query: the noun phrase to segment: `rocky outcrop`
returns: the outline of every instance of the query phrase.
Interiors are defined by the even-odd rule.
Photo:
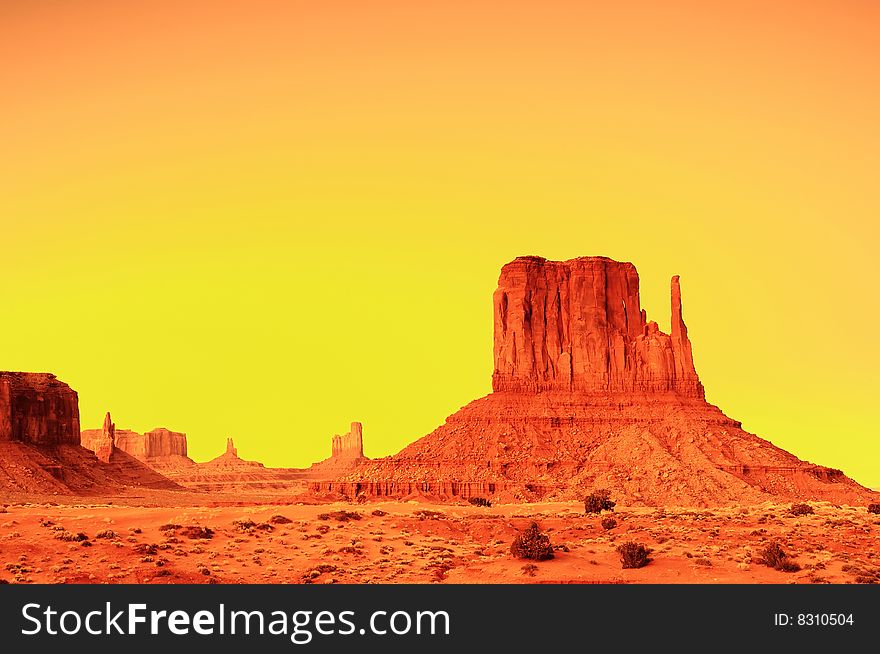
[[[692,347],[682,315],[680,278],[671,278],[671,334],[663,333],[640,306],[638,275],[633,265],[598,257],[555,262],[536,257],[521,257],[504,266],[494,296],[494,350],[493,393],[467,405],[447,419],[444,425],[390,457],[366,462],[330,481],[312,483],[313,490],[348,495],[429,495],[443,499],[480,494],[520,501],[546,498],[575,499],[596,488],[607,488],[622,502],[653,505],[710,506],[761,502],[774,498],[860,502],[874,495],[838,470],[810,464],[752,434],[707,401],[694,366]]]
[[[40,446],[79,445],[80,441],[78,394],[54,375],[46,373],[0,372],[0,441],[14,441]]]
[[[115,448],[115,424],[112,422],[110,413],[107,412],[105,418],[100,438],[93,449],[99,460],[105,463],[109,463]]]
[[[226,454],[234,457],[238,456],[237,450],[234,446],[233,439],[231,438],[227,438],[226,449]]]
[[[494,356],[493,391],[564,391],[585,393],[676,392],[683,395],[703,398],[703,389],[695,370],[686,328],[682,318],[679,278],[672,279],[672,335],[664,334],[640,307],[639,278],[634,265],[600,257],[585,257],[563,262],[548,261],[538,257],[520,257],[503,267],[494,299]]]

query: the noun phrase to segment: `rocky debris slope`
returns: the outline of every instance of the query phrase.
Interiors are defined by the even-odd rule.
[[[671,281],[671,334],[662,333],[640,307],[638,275],[633,265],[595,256],[557,263],[536,257],[521,257],[503,267],[494,299],[494,354],[493,393],[462,408],[439,428],[390,457],[367,462],[329,482],[313,484],[313,491],[380,496],[424,495],[443,498],[500,495],[511,499],[578,498],[591,489],[606,488],[625,501],[654,505],[711,506],[764,501],[771,497],[859,502],[872,494],[838,470],[810,464],[750,433],[705,400],[703,388],[694,367],[692,348],[682,314],[681,291],[678,276]]]
[[[126,456],[117,457],[113,447],[114,426],[107,416],[96,445],[101,458],[81,446],[78,401],[77,393],[53,375],[44,373],[0,372],[0,491],[7,495],[94,495],[123,494],[139,488],[176,490],[178,486],[133,458]]]

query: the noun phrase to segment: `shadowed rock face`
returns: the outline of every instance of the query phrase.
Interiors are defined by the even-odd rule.
[[[640,305],[638,273],[633,265],[600,257],[580,258],[563,262],[548,261],[538,257],[520,257],[503,267],[494,298],[494,357],[493,390],[533,392],[548,391],[575,391],[587,393],[674,391],[686,396],[703,398],[704,392],[694,367],[690,343],[681,313],[681,295],[678,276],[672,278],[672,335],[660,331],[655,321],[648,322]]]
[[[762,502],[775,497],[851,502],[864,500],[872,494],[839,471],[811,464],[742,429],[741,424],[707,402],[694,366],[692,348],[682,316],[681,290],[678,277],[671,280],[671,334],[664,334],[640,307],[638,275],[634,265],[594,256],[556,263],[537,257],[519,257],[503,267],[494,296],[494,350],[493,393],[472,402],[448,418],[444,424],[391,457],[363,462],[354,470],[313,486],[318,491],[385,496],[425,495],[439,497],[497,495],[515,500],[574,499],[593,489],[608,488],[619,501],[656,505],[706,506]]]
[[[66,384],[60,381],[52,374],[44,373],[0,372],[0,441],[16,441],[41,446],[80,445],[78,399],[77,393]]]

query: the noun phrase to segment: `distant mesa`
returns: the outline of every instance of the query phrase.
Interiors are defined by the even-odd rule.
[[[250,461],[242,459],[238,456],[238,451],[234,444],[233,439],[228,437],[226,440],[226,449],[221,455],[199,466],[208,466],[231,467],[239,468],[244,467],[255,467],[264,468],[263,464],[256,461]]]
[[[390,457],[365,462],[332,481],[312,484],[313,490],[347,495],[460,497],[500,495],[514,500],[575,499],[592,489],[607,488],[620,500],[647,505],[710,506],[762,502],[775,497],[856,502],[871,493],[838,470],[807,463],[749,432],[704,399],[704,389],[695,369],[691,342],[682,315],[682,296],[678,275],[671,280],[671,331],[664,334],[640,306],[639,277],[634,265],[602,257],[584,257],[561,262],[528,255],[504,265],[493,297],[494,331],[492,393],[465,406],[434,431]]]
[[[82,445],[96,453],[100,461],[109,462],[114,452],[121,451],[154,468],[161,469],[172,467],[193,465],[193,461],[187,456],[187,441],[185,433],[172,431],[162,427],[156,428],[143,434],[129,430],[118,429],[112,421],[110,413],[106,413],[102,429],[91,429],[82,431],[81,436]]]

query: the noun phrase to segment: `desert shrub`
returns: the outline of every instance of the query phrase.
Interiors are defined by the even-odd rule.
[[[538,567],[534,564],[530,563],[525,565],[521,567],[522,574],[527,576],[534,577],[538,569]]]
[[[288,524],[292,522],[292,520],[280,514],[277,514],[270,517],[269,522],[273,524]]]
[[[606,530],[611,530],[617,526],[617,522],[615,518],[609,516],[601,520],[601,526]]]
[[[814,510],[809,504],[803,503],[796,503],[791,506],[790,511],[791,515],[800,516],[814,514]]]
[[[117,534],[113,530],[107,529],[108,530],[103,530],[96,533],[95,538],[100,539],[113,539],[117,538]]]
[[[192,525],[181,529],[180,534],[191,539],[211,539],[215,532],[210,528],[196,525]]]
[[[159,548],[157,544],[149,544],[141,543],[133,546],[132,549],[135,553],[147,555],[154,555],[158,553]]]
[[[379,509],[376,509],[371,512],[371,515],[377,517],[381,517],[387,515],[387,514],[388,513],[383,510]]]
[[[427,510],[417,510],[412,515],[420,520],[431,520],[442,519],[446,518],[445,514],[439,511]]]
[[[623,569],[632,568],[640,568],[646,566],[651,560],[649,556],[652,550],[640,543],[629,541],[617,547],[616,549],[620,557]]]
[[[880,514],[880,503],[870,503],[867,508],[868,513],[876,514]]]
[[[88,541],[88,537],[84,532],[79,532],[75,534],[65,531],[60,531],[56,533],[55,538],[67,542],[81,542]]]
[[[796,562],[788,558],[784,558],[779,564],[776,569],[783,572],[796,572],[801,570],[801,566]]]
[[[610,499],[610,491],[601,489],[586,496],[584,502],[586,513],[600,513],[604,510],[612,511],[616,503]]]
[[[547,535],[540,532],[537,523],[532,522],[527,528],[516,536],[513,541],[511,547],[511,553],[515,558],[541,561],[553,558],[553,548]]]
[[[319,514],[318,517],[321,520],[327,520],[334,519],[341,522],[345,522],[353,520],[361,520],[363,516],[360,513],[341,510],[336,512]]]
[[[362,493],[358,493],[355,499],[356,503],[361,504],[363,504],[367,502],[367,496],[365,493],[361,492]]]
[[[488,499],[480,497],[470,497],[468,500],[469,503],[476,506],[489,507],[491,506],[491,502]]]
[[[790,559],[777,542],[773,541],[766,546],[761,552],[757,562],[777,570],[785,572],[795,572],[801,569],[799,565],[794,561]]]
[[[177,529],[181,527],[182,525],[174,523],[168,523],[159,527],[160,532],[161,531],[168,531]]]

